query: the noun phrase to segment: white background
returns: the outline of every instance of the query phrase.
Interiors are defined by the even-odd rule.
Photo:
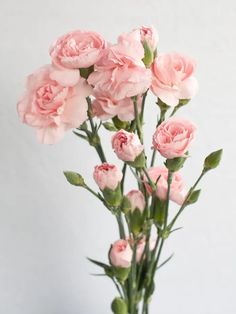
[[[235,239],[236,235],[235,168],[236,105],[235,98],[236,57],[236,1],[204,0],[121,0],[117,1],[43,0],[39,1],[29,0],[1,0],[0,17],[1,98],[0,105],[0,185],[0,314],[110,314],[110,302],[116,294],[113,284],[103,277],[93,277],[89,274],[99,271],[86,260],[86,256],[105,261],[109,246],[117,237],[117,228],[113,217],[85,191],[69,186],[63,177],[62,170],[74,170],[82,173],[91,187],[96,188],[91,176],[94,167],[98,162],[95,152],[69,132],[61,143],[52,147],[38,144],[33,130],[19,122],[16,111],[16,103],[23,91],[25,76],[43,64],[49,63],[48,48],[50,43],[61,34],[77,28],[99,31],[108,41],[115,41],[118,34],[143,24],[154,25],[158,29],[160,36],[159,52],[178,51],[194,57],[198,64],[196,75],[200,85],[199,93],[189,105],[181,110],[180,115],[190,118],[198,125],[198,137],[191,151],[192,156],[183,171],[187,186],[191,184],[200,172],[202,161],[208,153],[221,147],[225,148],[221,167],[208,175],[200,185],[203,189],[199,203],[187,209],[178,225],[185,227],[169,240],[163,254],[163,259],[175,251],[174,259],[157,275],[157,289],[150,313],[169,314],[236,314],[235,290],[236,286],[236,260]],[[154,126],[156,107],[151,97],[147,103],[146,122],[146,146],[148,150]],[[108,133],[105,144],[110,161],[117,162],[110,148]],[[133,187],[130,179],[128,186]]]

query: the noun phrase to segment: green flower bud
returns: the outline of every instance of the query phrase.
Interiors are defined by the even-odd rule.
[[[129,200],[126,196],[124,196],[121,203],[121,209],[124,214],[127,214],[131,209],[131,204]]]
[[[188,205],[196,203],[198,200],[201,190],[199,189],[200,190],[195,190],[191,192],[191,193],[187,199],[186,204]]]
[[[128,314],[128,310],[126,302],[121,298],[120,297],[116,297],[113,301],[111,305],[111,308],[114,314]]]
[[[117,267],[113,266],[113,272],[115,276],[120,283],[124,284],[124,283],[128,277],[130,272],[130,267],[125,268],[121,267]]]
[[[109,122],[104,122],[106,123],[103,123],[104,128],[109,131],[117,131],[118,130],[113,123]]]
[[[66,178],[69,183],[75,186],[78,186],[85,187],[86,185],[82,176],[79,174],[75,172],[69,171],[65,171],[64,174]]]
[[[219,164],[220,163],[223,151],[222,149],[216,151],[211,153],[211,154],[207,156],[204,162],[204,170],[206,171],[216,168]]]
[[[118,130],[124,129],[125,130],[129,128],[130,124],[128,121],[121,121],[116,115],[113,119],[112,117],[112,120],[115,126]]]

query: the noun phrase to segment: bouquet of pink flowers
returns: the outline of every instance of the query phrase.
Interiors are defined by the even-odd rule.
[[[155,274],[171,257],[160,263],[161,252],[166,241],[176,228],[176,221],[188,205],[197,202],[200,192],[197,186],[202,177],[210,170],[217,167],[221,158],[222,150],[215,151],[206,157],[199,177],[190,189],[186,190],[184,181],[179,171],[188,159],[190,147],[195,137],[196,126],[190,121],[174,116],[179,109],[187,104],[196,93],[198,85],[194,76],[195,62],[190,58],[178,53],[160,54],[158,50],[158,34],[154,27],[141,27],[118,37],[117,43],[111,44],[105,41],[100,34],[95,32],[76,30],[57,39],[50,48],[51,64],[42,67],[28,77],[25,94],[18,103],[18,113],[23,122],[35,128],[38,140],[45,144],[53,144],[62,139],[66,131],[72,129],[74,134],[94,147],[102,163],[94,167],[93,177],[100,191],[92,190],[80,174],[70,171],[64,172],[66,178],[70,184],[83,188],[92,193],[117,220],[120,238],[110,246],[107,263],[89,259],[104,271],[105,275],[113,281],[117,289],[118,296],[112,301],[111,307],[114,314],[129,314],[148,313],[150,301],[155,289],[154,280]],[[152,111],[157,117],[157,124],[152,140],[152,156],[149,161],[145,148],[143,130],[146,97],[149,91],[156,96],[156,104]],[[113,132],[111,144],[115,154],[123,163],[122,169],[107,160],[99,134],[100,127],[105,128],[109,133]],[[127,171],[137,180],[137,187],[127,193],[124,188]],[[170,200],[180,206],[173,216],[169,214]],[[156,166],[157,151],[164,159],[164,165]]]

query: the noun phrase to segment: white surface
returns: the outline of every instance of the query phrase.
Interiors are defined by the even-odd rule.
[[[65,32],[78,28],[97,30],[109,40],[114,42],[118,34],[143,24],[153,24],[158,28],[160,36],[159,51],[181,51],[193,57],[198,61],[197,77],[201,86],[198,95],[180,114],[193,120],[199,125],[198,137],[192,150],[192,157],[183,172],[189,186],[199,173],[203,157],[213,150],[221,147],[225,149],[222,165],[217,171],[210,173],[202,182],[203,191],[198,205],[188,208],[178,225],[185,227],[169,240],[162,258],[175,251],[175,258],[158,274],[158,290],[155,295],[151,313],[170,314],[235,314],[236,259],[235,240],[236,233],[235,166],[236,107],[235,101],[236,53],[235,29],[236,9],[235,1],[206,0],[178,1],[162,0],[80,1],[46,0],[36,1],[24,0],[2,0],[0,12],[1,27],[0,32],[1,87],[0,126],[1,159],[0,194],[0,314],[110,314],[110,303],[116,293],[112,283],[107,279],[88,275],[98,270],[84,258],[88,256],[105,261],[110,243],[117,238],[117,230],[113,217],[86,192],[69,186],[62,175],[62,170],[78,170],[95,189],[91,174],[98,160],[93,151],[69,132],[60,144],[53,146],[43,146],[37,143],[33,130],[19,123],[15,105],[23,90],[24,77],[42,64],[49,62],[48,47],[53,40]],[[148,144],[153,131],[155,104],[150,98],[146,118]],[[109,159],[115,161],[114,154],[109,150]]]

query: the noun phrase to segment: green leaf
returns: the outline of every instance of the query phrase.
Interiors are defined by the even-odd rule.
[[[107,276],[112,278],[114,276],[113,269],[111,266],[106,264],[99,261],[93,260],[95,259],[87,258],[89,261],[98,266],[102,268],[103,268],[104,271]]]
[[[119,297],[116,297],[113,301],[111,305],[112,312],[115,314],[128,314],[128,308],[126,302],[124,301],[125,300]]]
[[[222,149],[216,151],[211,153],[211,154],[207,156],[204,162],[204,170],[206,171],[216,168],[220,163],[222,157],[223,151]]]
[[[162,267],[172,259],[174,255],[174,253],[172,254],[163,262],[156,268],[159,269]]]
[[[69,183],[75,186],[78,186],[85,187],[86,185],[82,176],[79,174],[75,172],[69,171],[65,171],[64,174],[66,178]]]
[[[186,204],[188,205],[196,203],[198,200],[201,190],[199,189],[200,190],[196,190],[192,191],[187,200],[187,203]]]

